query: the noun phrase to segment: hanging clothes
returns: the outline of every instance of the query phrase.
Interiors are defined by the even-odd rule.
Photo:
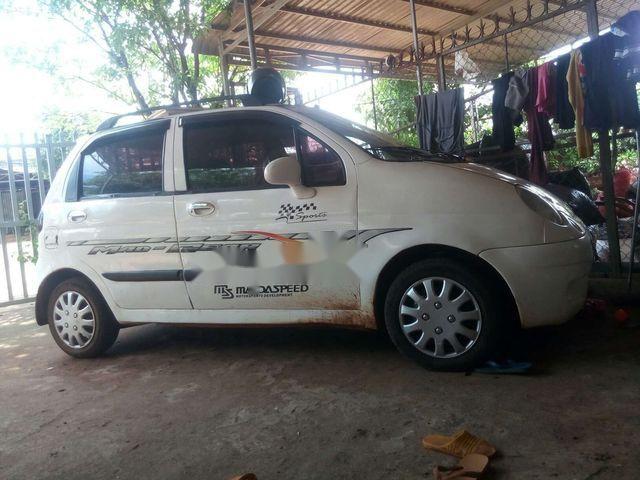
[[[421,147],[431,153],[444,153],[462,155],[464,150],[464,91],[461,87],[432,94],[414,97],[417,108],[417,118],[418,134]]]
[[[525,104],[525,112],[527,117],[528,131],[528,136],[531,147],[530,160],[530,168],[529,179],[533,182],[544,186],[547,182],[547,169],[544,154],[544,150],[549,150],[553,148],[555,142],[549,121],[549,117],[547,113],[539,110],[538,104],[539,98],[538,92],[540,71],[541,67],[535,67],[530,69],[528,75],[529,95]],[[543,94],[541,98],[546,98]]]
[[[524,106],[529,93],[528,76],[529,69],[517,69],[510,78],[507,92],[505,98],[505,106],[510,110],[511,116],[515,119],[519,117]]]
[[[626,14],[611,26],[611,32],[619,39],[616,46],[614,59],[619,65],[620,70],[625,73],[627,79],[636,82],[640,81],[640,11],[635,10]]]
[[[430,95],[416,96],[414,100],[416,104],[417,112],[416,122],[420,147],[428,152],[437,151],[437,144],[436,140],[437,134],[437,105],[435,93]]]
[[[621,40],[611,32],[581,46],[582,57],[585,70],[585,85],[584,89],[585,99],[584,124],[589,129],[602,131],[620,127],[635,128],[640,124],[640,113],[636,90],[634,82],[628,80],[626,74],[619,63],[614,62],[616,48]]]
[[[554,117],[556,112],[555,101],[555,65],[551,62],[547,62],[537,68],[537,78],[538,76],[537,88],[536,105],[538,112],[544,113],[549,117]]]
[[[554,118],[560,129],[572,129],[575,125],[575,114],[569,99],[569,89],[567,79],[567,75],[571,58],[570,54],[564,54],[556,60],[555,91],[555,104],[556,112]]]
[[[493,119],[493,127],[492,134],[493,144],[498,145],[505,151],[511,151],[515,146],[514,119],[512,112],[505,106],[506,102],[506,98],[513,72],[509,72],[492,81],[493,87],[492,115]]]
[[[584,116],[584,106],[585,102],[584,98],[583,85],[585,71],[582,61],[582,54],[580,50],[574,50],[570,55],[570,59],[566,76],[566,80],[568,88],[568,99],[574,111],[575,117],[575,126],[577,151],[580,158],[587,158],[593,156],[593,144],[591,132],[585,128],[583,120]]]

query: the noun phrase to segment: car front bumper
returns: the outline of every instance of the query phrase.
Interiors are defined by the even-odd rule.
[[[513,294],[519,313],[521,324],[525,328],[563,323],[573,317],[583,306],[587,295],[588,279],[593,259],[591,243],[588,234],[574,240],[531,246],[492,249],[481,252],[480,256],[494,267],[502,276]]]

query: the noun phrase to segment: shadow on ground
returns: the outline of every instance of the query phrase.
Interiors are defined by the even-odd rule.
[[[116,344],[104,358],[80,361],[69,358],[56,347],[45,327],[35,327],[31,305],[0,310],[0,478],[156,478],[224,479],[244,471],[254,471],[260,479],[427,479],[434,464],[453,463],[448,457],[422,450],[420,438],[429,433],[450,433],[464,427],[491,440],[501,450],[487,479],[602,479],[637,478],[640,417],[637,412],[640,396],[640,329],[622,329],[607,317],[577,319],[566,326],[523,332],[509,340],[509,356],[535,362],[531,375],[515,376],[428,372],[400,356],[389,342],[375,333],[314,328],[206,329],[150,325],[123,330]]]

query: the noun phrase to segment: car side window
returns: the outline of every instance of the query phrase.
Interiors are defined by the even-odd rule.
[[[337,153],[320,141],[306,132],[299,130],[298,135],[299,158],[302,168],[302,180],[304,185],[313,187],[328,186],[338,186],[346,184],[346,177],[344,165],[341,159]]]
[[[232,119],[226,118],[222,120],[184,125],[184,153],[187,187],[190,192],[210,192],[264,189],[282,187],[269,184],[264,180],[264,169],[271,160],[296,153],[293,125],[285,122],[277,122],[261,119]]]
[[[134,134],[120,135],[100,139],[92,145],[82,155],[80,170],[78,192],[80,198],[98,198],[102,196],[125,195],[145,195],[162,192],[162,165],[164,138],[165,131],[147,131]]]

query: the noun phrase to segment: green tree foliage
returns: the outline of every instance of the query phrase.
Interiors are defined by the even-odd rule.
[[[417,146],[418,142],[416,131],[413,125],[416,119],[416,110],[414,98],[418,90],[416,81],[381,78],[374,80],[374,87],[378,130],[393,134],[401,142],[408,145]],[[374,121],[371,92],[367,91],[360,99],[357,109],[364,115],[368,123],[372,125]],[[434,85],[430,83],[424,83],[424,93],[430,93],[434,91]]]
[[[175,103],[197,99],[201,92],[211,86],[210,78],[216,76],[217,58],[193,56],[190,50],[194,39],[206,28],[207,22],[228,4],[228,0],[39,0],[40,4],[52,15],[64,20],[105,54],[109,61],[96,72],[98,80],[125,80],[129,90],[127,95],[143,109],[166,98]]]

